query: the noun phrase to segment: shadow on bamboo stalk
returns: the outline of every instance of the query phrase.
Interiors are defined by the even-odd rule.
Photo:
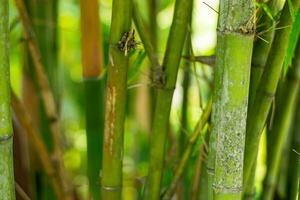
[[[263,73],[259,84],[258,85],[253,103],[249,108],[249,114],[247,120],[247,125],[246,142],[245,149],[244,172],[244,182],[247,183],[250,177],[251,171],[257,157],[258,147],[259,142],[262,130],[263,130],[271,105],[273,101],[279,79],[282,73],[282,68],[285,56],[288,46],[288,42],[291,29],[290,24],[291,26],[292,18],[289,9],[289,5],[288,1],[286,1],[277,27],[285,27],[285,28],[276,30],[274,38],[271,49],[269,53],[268,58],[266,62],[266,67]],[[295,10],[297,10],[300,4],[300,0],[293,0],[292,5]]]
[[[98,2],[97,0],[89,0],[91,1],[80,0],[81,16],[81,38],[82,60],[83,80],[85,87],[86,124],[87,146],[87,164],[88,168],[87,173],[89,181],[89,189],[91,196],[94,200],[99,200],[101,196],[100,179],[99,175],[101,170],[104,123],[104,85],[105,77],[100,75],[103,71],[103,60],[102,41],[100,35],[101,31],[99,25]]]
[[[0,163],[0,174],[1,178],[0,189],[0,194],[1,198],[5,197],[7,199],[15,199],[15,193],[13,167],[13,145],[12,147],[13,139],[13,134],[11,117],[10,102],[10,87],[9,64],[9,0],[0,0],[0,64],[0,156],[1,154]]]

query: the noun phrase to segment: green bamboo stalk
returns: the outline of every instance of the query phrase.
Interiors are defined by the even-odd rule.
[[[292,142],[291,147],[289,150],[290,157],[289,161],[288,170],[288,177],[287,190],[286,188],[287,194],[287,199],[297,199],[298,189],[299,186],[300,168],[299,169],[300,163],[299,155],[300,149],[300,131],[299,133],[300,127],[300,122],[299,124],[300,116],[300,98],[298,97],[297,103],[297,107],[293,126],[292,131]]]
[[[288,45],[288,41],[291,30],[290,26],[292,21],[289,9],[288,0],[284,7],[277,27],[286,27],[276,31],[271,49],[266,63],[266,67],[264,71],[259,84],[257,88],[256,94],[253,103],[249,108],[249,115],[247,121],[246,145],[245,148],[244,173],[244,181],[246,184],[249,179],[253,165],[255,162],[257,155],[260,136],[266,121],[274,96],[281,73],[285,55]],[[292,5],[295,10],[299,8],[300,0],[293,0]]]
[[[111,28],[109,56],[110,63],[108,69],[108,78],[106,90],[106,95],[105,122],[103,150],[102,175],[101,186],[102,199],[118,200],[121,199],[122,181],[123,144],[123,139],[126,103],[126,88],[128,64],[128,57],[125,52],[120,50],[118,47],[118,42],[124,42],[122,39],[125,33],[129,33],[131,24],[132,0],[114,0],[113,3]]]
[[[161,182],[163,174],[164,153],[168,126],[169,117],[172,99],[175,86],[180,59],[186,35],[188,20],[188,16],[192,8],[192,0],[176,0],[173,20],[168,40],[167,47],[163,63],[162,69],[154,72],[156,77],[154,81],[154,84],[156,88],[156,97],[154,114],[150,147],[150,160],[148,177],[146,185],[145,200],[155,200],[159,199],[161,186]]]
[[[1,157],[0,162],[0,195],[2,199],[9,200],[14,200],[15,198],[14,176],[13,171],[13,152],[12,150],[13,134],[11,118],[10,101],[10,88],[9,65],[9,0],[0,0],[0,120],[0,153]]]
[[[162,198],[163,200],[167,200],[171,199],[173,195],[176,188],[177,184],[181,177],[186,167],[188,161],[190,157],[195,144],[201,135],[201,142],[199,142],[199,145],[201,145],[203,141],[202,139],[206,136],[204,134],[208,131],[202,131],[202,130],[206,124],[209,118],[211,113],[212,101],[210,100],[200,119],[197,124],[192,134],[188,140],[188,142],[182,154],[182,156],[178,165],[178,166],[175,171],[175,174],[169,188],[165,193]]]
[[[276,23],[275,18],[271,19],[265,11],[262,11],[261,16],[258,16],[259,20],[257,23],[259,27],[256,32],[258,35],[258,37],[254,43],[252,59],[251,73],[250,78],[249,98],[249,102],[248,107],[250,107],[253,103],[257,88],[265,67],[268,56],[275,32]],[[254,186],[255,181],[256,163],[252,167],[251,171],[250,180],[246,183],[244,181],[244,200],[253,199],[255,196],[255,184]],[[278,0],[272,0],[267,3],[270,13],[274,17],[278,15],[279,9],[280,11],[282,1]]]
[[[249,105],[252,105],[253,103],[257,87],[260,80],[265,67],[268,56],[269,51],[274,38],[276,23],[275,16],[277,16],[280,10],[282,2],[281,0],[271,0],[267,3],[270,13],[274,18],[272,20],[266,12],[262,11],[261,16],[258,16],[259,20],[257,23],[258,27],[256,32],[258,36],[254,43],[253,50],[252,62],[251,71],[251,75],[249,93]]]
[[[219,12],[218,36],[216,60],[215,83],[215,87],[213,101],[212,124],[212,132],[210,141],[209,164],[209,185],[209,189],[214,191],[209,191],[209,199],[241,199],[242,195],[242,188],[243,180],[242,176],[243,170],[243,159],[244,143],[246,128],[246,123],[249,85],[252,50],[254,35],[254,21],[255,17],[253,1],[243,1],[221,1]]]
[[[100,77],[103,67],[103,57],[100,33],[98,7],[98,1],[96,0],[86,1],[82,0],[80,1],[81,9],[81,37],[82,55],[83,75],[83,79],[85,87],[86,123],[87,145],[87,159],[89,186],[91,197],[96,200],[100,199],[100,181],[99,174],[101,169],[104,123],[104,87],[103,89],[104,81],[104,77]]]
[[[277,114],[274,119],[274,126],[270,134],[275,137],[274,142],[275,142],[271,152],[269,167],[264,181],[264,187],[262,195],[262,200],[272,200],[273,198],[275,188],[280,165],[283,152],[284,145],[286,141],[288,136],[289,130],[294,113],[298,93],[300,84],[300,60],[299,56],[295,56],[295,58],[291,68],[289,68],[288,75],[287,79],[285,83],[281,98],[282,100],[278,106],[278,110]],[[300,42],[294,54],[296,55],[300,55]]]

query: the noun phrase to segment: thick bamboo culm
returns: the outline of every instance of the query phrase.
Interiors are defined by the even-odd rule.
[[[245,140],[249,85],[252,50],[255,29],[255,21],[254,2],[241,0],[237,1],[225,1],[220,1],[216,60],[215,83],[215,87],[213,99],[212,124],[212,131],[210,141],[209,160],[208,164],[209,182],[209,199],[229,199],[236,200],[242,198],[244,141]]]
[[[266,66],[262,76],[259,84],[257,88],[255,98],[252,105],[250,105],[249,110],[247,121],[246,146],[245,144],[244,175],[244,182],[247,183],[250,177],[252,167],[256,160],[260,138],[263,129],[272,103],[274,98],[274,96],[281,73],[286,51],[288,47],[288,41],[291,30],[290,26],[292,19],[289,8],[289,1],[286,1],[277,27],[285,27],[285,28],[276,30],[274,38],[271,49],[269,53],[268,58],[266,62]],[[292,0],[292,5],[295,10],[299,9],[300,0]]]
[[[118,44],[123,43],[122,38],[126,40],[130,38],[124,38],[124,36],[132,34],[131,27],[132,0],[113,0],[112,15],[110,41],[109,56],[108,77],[106,89],[105,125],[103,147],[103,154],[101,186],[102,199],[118,200],[121,199],[122,189],[122,173],[124,126],[126,102],[127,77],[128,63],[127,46],[122,50],[118,48]]]
[[[177,77],[177,73],[187,31],[188,17],[192,7],[192,0],[176,0],[174,14],[164,59],[162,67],[155,71],[153,75],[156,94],[154,114],[150,147],[151,145],[150,152],[149,170],[146,183],[145,200],[155,200],[160,198],[161,181],[163,176],[164,156],[166,139],[168,128],[170,111],[173,94]]]
[[[89,0],[91,1],[80,0],[81,16],[81,47],[83,76],[83,80],[85,87],[86,124],[87,146],[87,166],[88,168],[87,172],[89,181],[89,188],[91,196],[94,200],[100,200],[100,179],[99,174],[100,174],[102,159],[102,146],[103,142],[104,120],[104,78],[101,74],[103,70],[103,55],[101,35],[100,36],[101,30],[99,25],[98,2],[97,0]]]
[[[9,0],[0,0],[0,120],[0,171],[1,176],[0,189],[0,194],[1,198],[5,197],[5,199],[15,199],[15,193],[13,167],[13,151],[12,147],[13,139],[13,133],[11,116],[10,101],[10,88],[9,57]]]

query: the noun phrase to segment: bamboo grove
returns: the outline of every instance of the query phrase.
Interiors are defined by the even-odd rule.
[[[0,200],[122,200],[257,200],[300,200],[300,0],[144,0],[0,0]]]

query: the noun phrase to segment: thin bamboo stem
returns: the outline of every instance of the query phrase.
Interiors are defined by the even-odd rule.
[[[102,172],[101,189],[102,199],[118,200],[121,199],[122,181],[123,144],[126,103],[126,88],[128,64],[127,47],[128,46],[124,45],[123,51],[118,48],[118,44],[122,43],[124,39],[127,41],[128,37],[124,38],[125,35],[131,34],[130,28],[131,24],[132,2],[131,0],[113,0],[110,42],[109,57],[108,78],[106,90],[105,127],[104,131],[103,152]]]
[[[270,161],[266,176],[264,182],[264,189],[262,195],[262,200],[272,200],[273,198],[275,188],[280,165],[283,153],[283,148],[288,136],[289,130],[294,113],[298,93],[300,84],[300,56],[296,56],[292,64],[293,68],[289,68],[288,76],[282,94],[282,101],[278,107],[278,111],[274,119],[274,127],[270,133],[275,138],[273,147],[270,153]],[[300,42],[295,53],[295,55],[300,55]]]
[[[209,167],[210,183],[209,189],[214,191],[209,191],[210,195],[209,198],[214,200],[221,199],[231,199],[235,200],[242,199],[244,143],[245,138],[248,98],[251,60],[254,35],[255,22],[254,1],[220,1],[219,18],[217,46],[215,80],[215,87],[213,100],[212,123],[212,130],[210,143],[209,162]]]
[[[87,145],[87,157],[89,188],[92,198],[96,200],[100,199],[100,179],[99,174],[101,169],[102,161],[103,132],[104,130],[104,79],[100,76],[103,69],[103,51],[101,47],[102,43],[100,33],[98,7],[98,1],[96,0],[86,1],[82,0],[80,1],[81,15],[81,38],[82,54],[83,76],[83,80],[85,85],[86,113],[86,123]]]
[[[163,196],[162,200],[167,200],[171,199],[173,195],[176,188],[177,184],[181,177],[188,162],[195,144],[199,138],[200,136],[201,142],[200,140],[199,145],[201,145],[205,136],[204,134],[208,131],[202,131],[202,130],[206,124],[209,118],[211,113],[212,102],[210,99],[207,106],[197,124],[192,134],[188,140],[187,146],[185,148],[182,154],[182,157],[179,163],[177,168],[176,168],[174,176],[169,188],[168,189]]]
[[[23,105],[13,91],[11,94],[12,98],[12,106],[14,114],[14,115],[21,126],[24,130],[24,132],[27,136],[30,142],[33,146],[41,163],[43,168],[44,168],[46,174],[50,179],[53,187],[58,199],[63,199],[65,198],[61,180],[59,178],[56,171],[55,167],[54,167],[49,154],[46,147],[39,136],[39,135],[38,131],[33,127],[35,127],[29,115]]]
[[[138,9],[137,3],[134,3],[133,10],[133,20],[142,42],[148,57],[151,63],[151,66],[153,70],[160,67],[160,62],[159,64],[158,56],[155,50],[154,45],[151,38],[152,38],[150,33],[148,29],[145,24],[145,23],[142,19],[140,12]],[[150,0],[153,1],[155,0]]]
[[[0,162],[0,194],[1,198],[10,199],[15,199],[15,194],[13,162],[13,150],[12,146],[13,138],[13,134],[11,117],[10,104],[10,86],[9,63],[9,0],[0,0],[0,120],[0,153],[1,157]]]
[[[257,155],[259,142],[261,133],[265,124],[274,96],[281,73],[282,67],[284,61],[285,53],[287,49],[289,36],[291,31],[290,24],[292,20],[290,14],[288,0],[283,9],[280,19],[280,21],[277,27],[286,27],[283,29],[278,29],[275,34],[272,46],[266,63],[266,67],[264,71],[259,84],[257,88],[255,98],[252,105],[251,104],[249,110],[249,114],[247,122],[246,144],[245,149],[244,172],[244,180],[245,184],[249,180],[252,167],[255,162]],[[294,9],[298,9],[300,2],[300,0],[293,0],[292,3]]]
[[[152,130],[150,146],[150,160],[148,177],[146,185],[145,198],[147,200],[154,200],[159,199],[161,186],[161,182],[163,174],[163,168],[165,147],[171,104],[175,85],[177,77],[177,73],[186,35],[189,12],[191,12],[193,0],[176,0],[173,20],[169,36],[165,55],[162,68],[154,73],[154,84],[156,88],[156,97]]]
[[[288,169],[288,173],[287,194],[287,199],[297,199],[298,190],[299,186],[300,168],[299,169],[300,163],[299,153],[300,151],[300,131],[299,133],[300,127],[300,122],[299,124],[300,116],[300,98],[298,97],[297,103],[297,107],[294,122],[292,129],[292,142],[291,147],[289,150],[290,157],[289,162]]]

